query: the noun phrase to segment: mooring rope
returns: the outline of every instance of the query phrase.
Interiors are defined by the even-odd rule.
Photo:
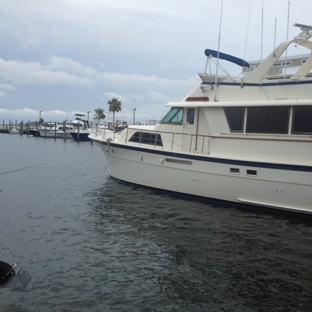
[[[45,164],[53,162],[59,160],[59,158],[55,159],[52,161],[42,163],[30,166],[17,169],[5,172],[0,173],[0,176],[3,175],[12,173],[24,170],[31,168],[37,167]]]

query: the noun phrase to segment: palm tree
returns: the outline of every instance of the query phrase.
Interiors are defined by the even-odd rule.
[[[96,109],[95,110],[95,115],[99,120],[99,125],[100,123],[100,119],[104,119],[106,117],[104,113],[104,109],[100,108]]]
[[[112,100],[108,101],[109,109],[110,112],[113,112],[113,127],[115,127],[115,112],[117,112],[121,111],[121,103],[122,105],[121,101],[118,100],[118,98],[112,98]]]

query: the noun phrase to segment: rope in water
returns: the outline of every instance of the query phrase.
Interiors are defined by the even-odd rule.
[[[47,162],[43,163],[30,166],[17,169],[5,172],[0,173],[0,176],[3,175],[12,173],[28,169],[36,167],[49,163],[53,162],[58,160],[60,158],[56,159],[55,159],[52,161]]]

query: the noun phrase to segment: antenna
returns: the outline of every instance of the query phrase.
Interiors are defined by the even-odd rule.
[[[274,49],[273,56],[275,57],[276,56],[275,52],[276,42],[276,31],[277,19],[275,16],[275,25],[274,40]]]
[[[251,7],[251,3],[250,1],[249,13],[248,20],[247,29],[246,36],[245,45],[244,56],[244,60],[246,57],[246,49],[247,45],[248,33],[249,29],[250,17]]]
[[[288,13],[287,26],[287,30],[286,39],[288,40],[289,27],[289,23],[290,9],[290,0],[289,0],[288,5]]]
[[[288,11],[287,26],[286,40],[288,40],[289,27],[289,23],[290,7],[290,0],[288,2]],[[288,55],[287,50],[285,52],[286,54],[285,55],[284,70],[284,80],[286,77],[287,59]]]
[[[298,38],[307,40],[311,38],[312,36],[312,26],[310,26],[302,24],[300,24],[296,23],[292,26],[300,28],[302,30],[297,37]]]
[[[263,25],[264,11],[263,4],[263,0],[262,1],[262,16],[261,20],[262,18],[261,25],[261,56],[260,58],[262,62],[263,43]]]
[[[218,46],[217,63],[216,69],[215,86],[217,86],[217,78],[218,74],[219,60],[220,46],[221,30],[222,19],[223,5],[223,0],[222,0],[221,5],[220,23],[219,27],[219,31]],[[216,87],[215,90],[215,94],[214,99],[216,102]]]

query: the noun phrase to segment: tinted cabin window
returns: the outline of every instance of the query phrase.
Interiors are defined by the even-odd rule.
[[[288,133],[289,113],[289,107],[252,107],[248,108],[246,132],[253,133],[263,133],[286,134]]]
[[[243,132],[243,124],[244,118],[245,108],[241,107],[227,107],[225,108],[224,109],[225,113],[231,132]]]
[[[171,109],[164,117],[160,122],[161,123],[169,123],[182,124],[183,118],[183,108],[171,108]]]
[[[187,109],[187,122],[189,125],[193,125],[194,123],[195,109]]]
[[[151,133],[147,132],[135,132],[129,140],[131,142],[137,142],[137,143],[153,145],[159,146],[163,146],[162,140],[160,134]]]
[[[312,133],[312,107],[294,107],[293,112],[293,122],[292,133],[303,134]]]

